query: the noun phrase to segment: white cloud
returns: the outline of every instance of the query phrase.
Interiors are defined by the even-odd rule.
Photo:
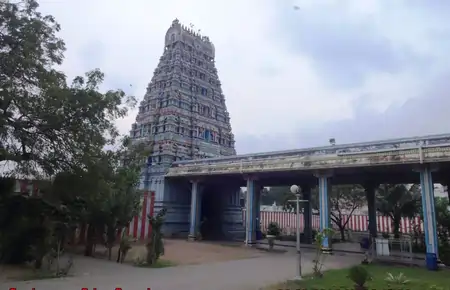
[[[275,149],[303,145],[306,137],[312,145],[328,140],[328,136],[322,136],[318,130],[326,124],[342,121],[351,126],[364,126],[356,118],[358,109],[381,114],[392,105],[400,105],[415,97],[420,97],[427,86],[439,73],[448,69],[448,63],[442,62],[432,65],[425,62],[423,70],[406,69],[392,72],[379,70],[367,73],[359,85],[349,88],[339,88],[328,86],[329,79],[339,75],[329,75],[325,78],[318,72],[317,61],[306,53],[289,51],[283,47],[281,30],[285,29],[279,17],[280,13],[304,15],[319,12],[324,7],[331,9],[343,1],[311,0],[287,1],[282,5],[272,0],[218,0],[214,1],[200,0],[187,1],[179,0],[156,1],[152,0],[111,1],[100,0],[90,1],[41,1],[41,11],[54,15],[62,27],[61,36],[65,39],[68,49],[63,69],[72,77],[95,67],[101,68],[107,76],[106,88],[123,88],[141,99],[162,53],[165,32],[176,17],[186,24],[192,23],[213,41],[216,49],[216,62],[230,114],[239,153],[257,150]],[[404,7],[403,2],[361,1],[345,1],[346,17],[354,17],[359,21],[370,20],[378,33],[390,41],[395,48],[409,47],[413,52],[435,59],[445,51],[429,41],[422,41],[432,29],[442,28],[442,23],[435,19],[428,21],[429,12],[420,14],[422,10]],[[122,132],[128,132],[137,112],[118,123]],[[371,139],[368,133],[353,139]],[[301,9],[294,12],[293,5],[299,5]],[[335,137],[339,140],[340,131],[335,131]],[[349,127],[344,127],[343,135],[347,133]],[[283,139],[281,147],[277,139]],[[267,134],[275,137],[266,139]],[[316,25],[321,23],[319,18]]]

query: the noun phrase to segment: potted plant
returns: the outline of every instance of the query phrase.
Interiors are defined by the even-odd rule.
[[[268,226],[266,238],[268,239],[269,249],[270,250],[272,250],[274,246],[274,240],[279,236],[281,231],[279,226],[278,223],[274,222],[270,222]]]
[[[349,271],[348,278],[354,282],[354,289],[357,290],[367,290],[367,288],[365,284],[366,282],[371,280],[371,277],[365,267],[361,266],[354,266],[349,269]]]

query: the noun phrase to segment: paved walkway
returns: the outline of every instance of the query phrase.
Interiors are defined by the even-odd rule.
[[[191,265],[157,269],[139,268],[128,265],[124,265],[82,257],[77,257],[75,262],[77,266],[75,270],[77,277],[68,277],[70,278],[4,283],[1,289],[8,289],[15,286],[18,290],[29,290],[33,287],[37,290],[79,290],[84,287],[91,289],[95,287],[99,290],[111,290],[118,286],[124,289],[144,290],[149,287],[153,290],[180,289],[191,290],[256,290],[262,287],[284,281],[294,277],[296,272],[296,258],[295,253],[291,250],[282,254],[268,253],[260,257],[248,259],[197,265]],[[341,268],[360,263],[362,257],[349,255],[344,256],[335,255],[327,257],[326,268]],[[312,273],[312,267],[313,253],[304,253],[303,274]],[[89,274],[83,274],[83,269],[89,269]]]

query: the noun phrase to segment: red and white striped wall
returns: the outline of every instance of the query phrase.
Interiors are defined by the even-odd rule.
[[[275,222],[279,224],[283,231],[288,233],[295,232],[297,220],[295,213],[287,212],[283,212],[261,211],[260,214],[261,230],[265,232],[270,222]],[[353,215],[349,216],[344,214],[344,219],[350,218],[346,228],[355,231],[368,231],[368,215]],[[418,216],[414,218],[402,218],[400,226],[400,231],[403,233],[412,233],[415,225],[420,225],[422,232],[423,230],[423,224]],[[377,215],[377,227],[379,233],[392,233],[393,229],[390,217]],[[314,230],[319,228],[319,215],[312,215],[312,226]],[[303,232],[304,222],[304,218],[303,214],[300,214],[300,228]],[[243,214],[244,226],[245,224],[245,208]],[[338,227],[333,223],[333,229]]]
[[[154,216],[155,195],[155,191],[150,192],[144,192],[143,197],[141,200],[141,212],[139,216],[135,216],[126,230],[127,231],[127,235],[135,239],[140,240],[144,240],[151,235],[151,229],[151,224],[150,224],[147,216],[149,215]]]
[[[137,240],[143,240],[147,238],[151,232],[151,226],[146,215],[154,215],[155,191],[145,192],[141,200],[142,210],[139,216],[135,216],[126,230],[128,235]],[[297,219],[295,213],[288,212],[262,211],[260,213],[261,230],[265,231],[270,222],[277,222],[284,232],[291,233],[295,232]],[[39,192],[38,183],[32,180],[16,180],[15,192],[25,194],[38,196]],[[368,215],[351,215],[346,228],[355,231],[368,231]],[[402,218],[400,229],[401,233],[412,233],[415,225],[419,225],[423,232],[423,224],[418,216],[414,218]],[[377,227],[379,233],[392,233],[393,229],[391,219],[385,216],[377,216]],[[312,225],[313,229],[319,229],[319,215],[312,215]],[[303,230],[304,220],[303,214],[300,214],[300,229]],[[245,226],[245,209],[243,209],[243,223]],[[333,224],[334,229],[338,227]],[[344,215],[344,219],[349,217]]]

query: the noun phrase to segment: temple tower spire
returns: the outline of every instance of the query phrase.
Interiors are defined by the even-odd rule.
[[[163,54],[155,71],[144,98],[139,107],[139,112],[131,131],[131,136],[135,139],[145,140],[152,148],[151,164],[166,169],[174,161],[180,160],[235,155],[234,142],[234,137],[231,130],[230,119],[214,60],[215,54],[214,46],[207,36],[202,36],[190,28],[186,28],[176,18],[166,33]]]
[[[183,204],[187,202],[181,196],[173,197],[165,181],[164,175],[174,161],[225,156],[236,155],[235,142],[230,123],[230,119],[214,59],[215,55],[215,49],[213,44],[207,36],[201,35],[199,30],[182,24],[175,18],[165,35],[163,51],[143,99],[140,104],[138,114],[130,132],[133,142],[143,142],[148,146],[150,153],[148,157],[147,166],[143,172],[141,188],[156,191],[156,205],[162,207],[166,203],[173,205],[177,203]],[[170,219],[183,219],[185,218],[167,216],[167,222],[170,223]]]

